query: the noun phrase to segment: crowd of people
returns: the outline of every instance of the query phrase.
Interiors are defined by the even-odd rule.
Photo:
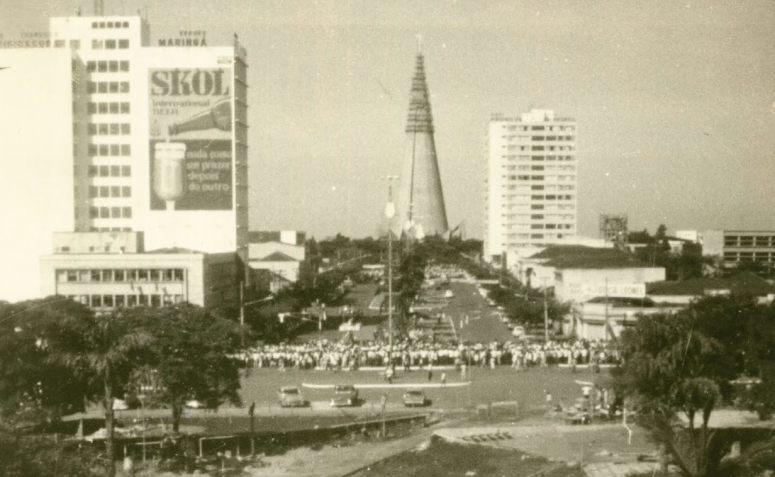
[[[363,367],[393,367],[407,370],[439,366],[472,367],[485,367],[510,366],[517,369],[539,366],[568,365],[609,365],[619,363],[620,355],[614,343],[605,341],[551,341],[544,343],[506,342],[454,344],[428,343],[409,341],[401,341],[394,344],[391,352],[388,344],[375,342],[357,343],[339,343],[324,340],[305,344],[262,345],[251,349],[246,357],[250,366],[262,368],[280,368],[354,370]]]

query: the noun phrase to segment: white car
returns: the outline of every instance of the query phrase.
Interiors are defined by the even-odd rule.
[[[525,331],[524,327],[520,326],[515,326],[512,330],[512,335],[516,337],[522,337],[525,335]]]

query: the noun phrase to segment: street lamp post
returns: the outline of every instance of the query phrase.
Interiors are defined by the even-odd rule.
[[[393,261],[392,252],[392,236],[391,223],[396,211],[392,196],[392,182],[397,176],[388,176],[387,180],[391,181],[389,184],[389,196],[385,208],[385,216],[388,220],[388,306],[389,345],[388,355],[389,359],[389,366],[392,367],[393,339],[393,328],[392,317],[393,313],[392,272]]]

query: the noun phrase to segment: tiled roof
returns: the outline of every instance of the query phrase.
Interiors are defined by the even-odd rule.
[[[775,294],[775,286],[751,272],[742,272],[732,276],[723,278],[704,278],[687,280],[679,282],[658,282],[647,284],[647,294],[652,295],[670,295],[699,296],[704,294],[708,291],[719,290],[728,290],[733,293],[745,293],[757,296],[764,296],[770,294]]]
[[[299,261],[294,258],[284,253],[277,251],[258,260],[261,261],[267,261],[276,262],[283,261],[294,262]]]
[[[531,258],[547,259],[544,265],[561,269],[574,268],[642,268],[648,266],[629,253],[611,248],[598,248],[574,245],[566,246],[550,246]]]

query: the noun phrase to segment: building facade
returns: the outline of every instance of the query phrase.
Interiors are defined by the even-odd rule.
[[[177,248],[204,254],[236,253],[247,261],[248,206],[247,183],[247,67],[245,49],[236,42],[227,46],[169,46],[192,42],[159,41],[166,46],[151,46],[150,24],[138,15],[50,18],[49,40],[37,42],[1,42],[3,65],[8,67],[0,79],[0,98],[4,111],[0,124],[9,133],[6,148],[10,156],[4,163],[2,184],[19,200],[0,209],[1,219],[16,225],[13,236],[0,248],[3,260],[37,270],[29,265],[55,250],[51,232],[142,232],[146,250]],[[10,300],[34,298],[51,289],[36,273],[15,286],[13,273],[3,272],[0,280],[10,293],[0,298]],[[23,213],[16,209],[24,203]]]
[[[702,245],[702,253],[706,256],[715,256],[720,257],[725,268],[736,268],[740,263],[745,262],[756,263],[770,269],[775,263],[775,230],[729,230],[715,229],[713,230],[684,230],[675,232],[677,237],[692,241]]]
[[[179,248],[168,248],[143,253],[143,234],[136,232],[88,232],[84,233],[57,234],[54,241],[57,253],[41,256],[40,271],[43,296],[56,295],[69,297],[101,313],[122,307],[141,306],[157,307],[185,302],[213,308],[237,306],[241,271],[240,261],[235,252],[210,254]]]
[[[485,183],[484,257],[487,262],[500,262],[505,253],[560,243],[577,235],[577,180],[576,123],[574,119],[556,116],[554,111],[534,109],[515,118],[494,115],[489,122],[487,168]]]

